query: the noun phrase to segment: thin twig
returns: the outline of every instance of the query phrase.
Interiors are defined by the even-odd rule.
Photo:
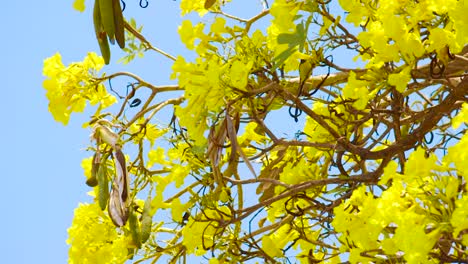
[[[141,34],[129,24],[126,21],[125,24],[125,28],[141,41],[146,44],[148,48],[153,50],[157,52],[174,61],[176,61],[176,57],[173,56],[165,52],[160,49],[155,47]]]

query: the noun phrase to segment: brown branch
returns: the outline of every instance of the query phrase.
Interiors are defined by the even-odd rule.
[[[155,47],[139,32],[126,22],[125,23],[125,28],[147,46],[148,48],[153,50],[157,52],[174,61],[176,61],[176,57],[173,56],[165,52],[160,49]]]
[[[238,180],[227,177],[224,177],[224,179],[232,183],[237,184],[252,184],[264,182],[280,186],[290,189],[291,185],[281,182],[281,181],[269,178],[254,178],[243,180]]]
[[[459,100],[463,100],[468,93],[468,77],[465,77],[461,83],[454,89],[451,92],[439,105],[433,107],[425,114],[421,123],[414,131],[385,149],[373,152],[359,147],[353,146],[344,140],[340,140],[340,142],[347,150],[359,155],[364,159],[373,159],[371,160],[381,159],[385,157],[392,156],[401,151],[405,151],[413,147],[417,142],[421,141],[426,134],[433,129],[442,118],[444,116],[455,110],[459,104],[455,103]]]
[[[336,184],[352,182],[375,182],[374,174],[377,172],[373,172],[365,175],[349,177],[350,178],[333,178],[317,180],[313,180],[290,186],[290,189],[274,197],[268,199],[262,202],[237,212],[240,215],[236,218],[231,219],[231,223],[242,220],[253,212],[261,208],[269,205],[275,202],[285,198],[289,197],[313,187],[326,185],[331,184]]]

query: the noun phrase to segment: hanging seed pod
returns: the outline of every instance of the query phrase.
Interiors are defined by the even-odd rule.
[[[98,191],[98,200],[101,210],[105,210],[109,199],[109,182],[107,174],[107,169],[106,162],[103,162],[99,168],[99,170],[97,174],[98,178],[98,182],[99,186]]]
[[[151,205],[151,195],[149,195],[145,202],[141,219],[141,243],[145,243],[148,239],[150,236],[152,224]]]
[[[141,231],[140,224],[133,206],[132,205],[129,214],[129,226],[132,237],[133,242],[137,248],[141,248]]]
[[[128,195],[129,181],[125,162],[125,158],[121,150],[118,147],[113,153],[116,174],[113,181],[112,185],[112,189],[110,195],[108,209],[109,214],[112,220],[115,225],[120,227],[124,225],[128,218],[129,213],[128,202]]]
[[[98,180],[97,176],[100,165],[100,154],[97,150],[93,156],[91,171],[91,177],[87,179],[86,184],[91,187],[94,187],[98,185]]]

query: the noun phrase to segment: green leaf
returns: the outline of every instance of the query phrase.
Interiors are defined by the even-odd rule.
[[[279,67],[284,64],[284,63],[293,53],[297,51],[297,48],[291,48],[284,51],[280,54],[274,58],[274,63],[275,61],[274,67],[275,69]]]
[[[303,22],[296,25],[296,31],[293,33],[282,33],[277,36],[277,42],[280,44],[287,44],[288,48],[280,54],[274,58],[275,66],[276,68],[283,64],[288,58],[298,50],[303,52],[304,47],[307,37],[306,31],[306,27]]]
[[[280,44],[288,44],[289,48],[293,48],[299,46],[299,49],[302,50],[307,37],[305,27],[303,22],[302,22],[297,25],[296,26],[296,31],[293,33],[283,33],[278,35],[277,38],[277,42]]]

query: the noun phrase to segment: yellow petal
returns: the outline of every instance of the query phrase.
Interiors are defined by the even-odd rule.
[[[85,8],[85,0],[75,0],[75,2],[73,4],[73,8],[78,11],[80,12],[84,12]]]

